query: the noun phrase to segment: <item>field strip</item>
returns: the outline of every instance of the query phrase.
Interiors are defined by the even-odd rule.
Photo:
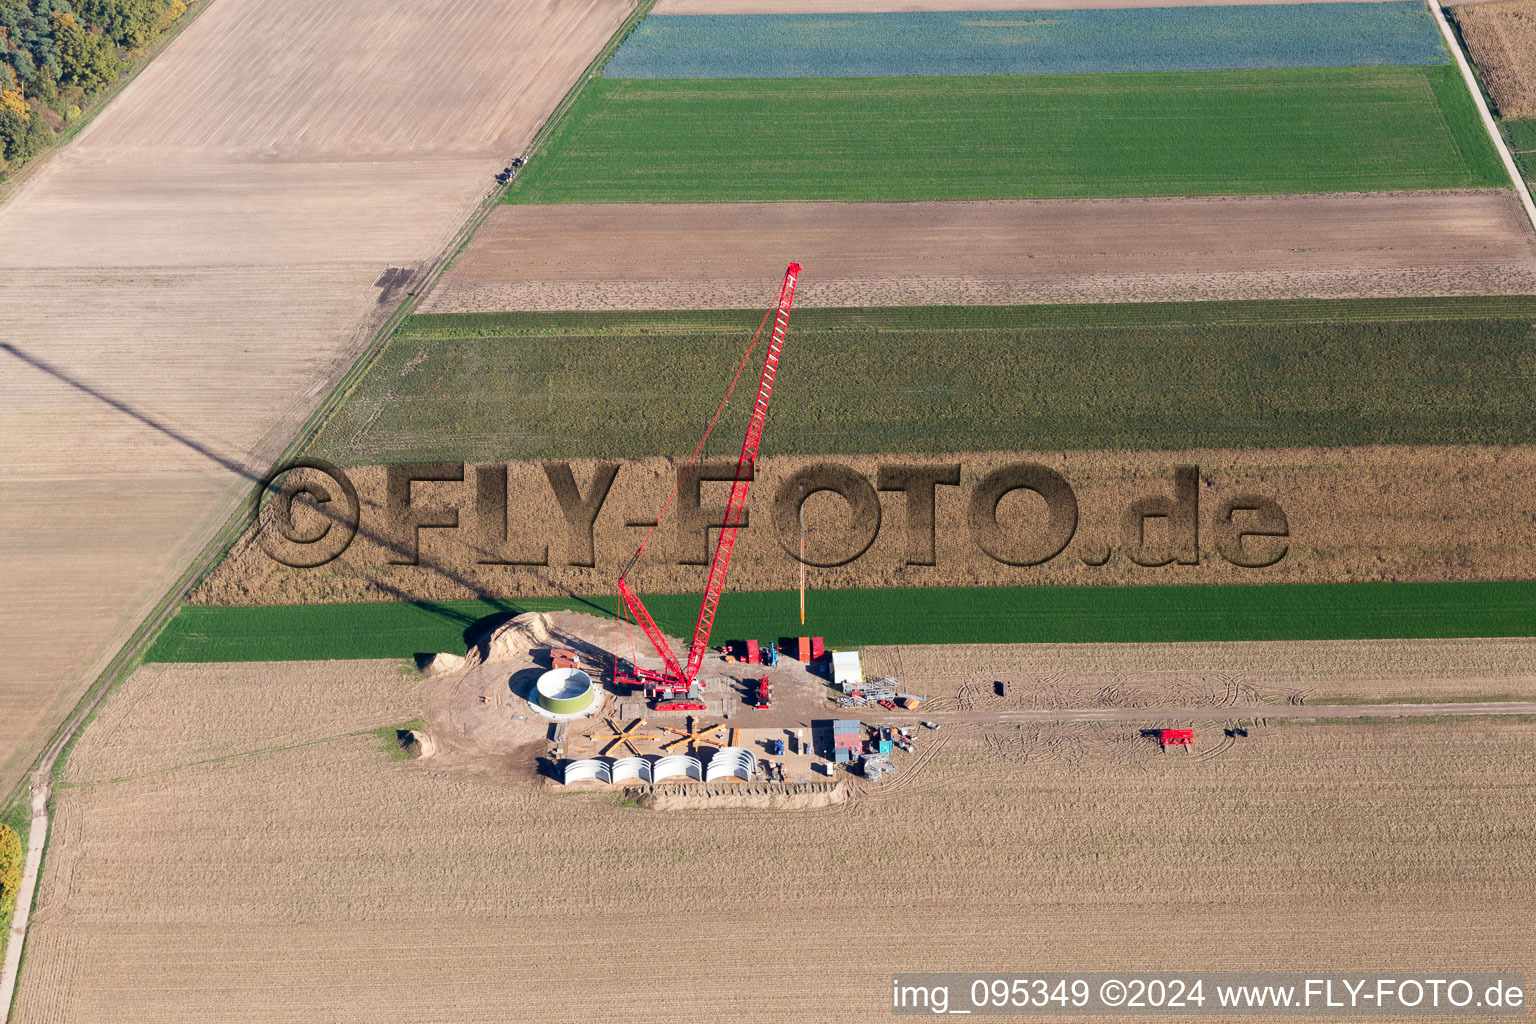
[[[1427,0],[1446,45],[1450,50],[1476,105],[1484,128],[1494,144],[1530,224],[1536,229],[1536,206],[1524,176],[1515,161],[1491,112],[1467,57],[1453,31],[1438,0]]]
[[[1233,70],[1320,67],[1448,64],[1450,60],[1429,12],[1416,0],[1371,4],[1295,4],[1108,10],[1063,10],[1050,17],[978,16],[976,12],[923,12],[828,15],[650,16],[639,24],[603,69],[604,78],[633,79],[926,76]]]
[[[1198,299],[1531,293],[1536,290],[1536,242],[1514,197],[1502,189],[1436,193],[1403,192],[1305,196],[895,203],[826,203],[509,206],[496,210],[420,308],[425,313],[573,309],[712,309],[761,306],[764,287],[791,257],[806,265],[797,302],[810,306],[1007,304]]]
[[[993,345],[971,349],[966,338],[940,335],[932,347],[910,348],[889,335],[796,336],[797,357],[819,346],[880,353],[898,368],[941,363],[945,344],[976,362],[976,372],[941,382],[931,404],[908,405],[898,382],[860,371],[865,362],[819,362],[799,379],[857,381],[848,392],[793,391],[799,407],[842,407],[871,395],[883,396],[860,438],[885,456],[850,446],[832,461],[871,482],[892,465],[958,466],[958,484],[934,493],[932,565],[911,565],[901,496],[886,495],[880,528],[861,555],[846,565],[808,570],[808,585],[819,592],[851,588],[1186,585],[1495,581],[1528,577],[1536,550],[1528,513],[1536,445],[1331,447],[1353,439],[1320,430],[1309,437],[1315,448],[1061,451],[1051,442],[1011,451],[940,452],[943,434],[1008,425],[993,438],[1006,445],[1008,427],[1023,437],[1030,413],[1046,421],[1079,414],[1041,398],[1031,410],[1029,390],[989,389],[983,378],[1021,346],[1046,349],[1040,334],[999,333]],[[543,458],[499,463],[508,486],[507,518],[523,551],[549,550],[547,566],[486,565],[489,546],[471,523],[481,465],[465,467],[464,482],[433,485],[434,503],[458,509],[465,528],[423,532],[416,565],[395,565],[400,543],[387,509],[386,467],[348,465],[362,508],[361,529],[344,553],[318,570],[293,569],[275,562],[252,527],[186,600],[196,606],[283,606],[566,596],[607,591],[634,553],[637,532],[624,524],[656,509],[676,478],[676,460],[656,456],[619,462],[591,534],[591,567],[566,565],[568,526],[547,482],[546,462],[571,454],[552,447]],[[1215,347],[1188,352],[1180,335],[1120,350],[1135,374],[1168,352],[1169,373],[1146,390],[1171,396],[1167,415],[1106,372],[1068,378],[1057,366],[1094,357],[1084,349],[1105,343],[1102,333],[1034,367],[1035,377],[1075,391],[1102,380],[1096,401],[1147,428],[1137,439],[1153,444],[1181,429],[1212,439],[1227,420],[1260,417],[1277,394],[1287,397],[1305,421],[1321,398],[1278,378],[1250,404],[1216,406],[1209,420],[1189,412],[1299,349],[1337,349],[1367,337],[1382,340],[1356,361],[1310,360],[1300,371],[1327,383],[1349,379],[1394,358],[1418,364],[1421,377],[1402,377],[1358,402],[1397,402],[1400,420],[1370,422],[1373,433],[1405,432],[1424,422],[1463,431],[1466,408],[1480,396],[1448,378],[1461,349],[1473,382],[1507,371],[1504,360],[1482,361],[1483,348],[1523,344],[1532,329],[1528,319],[1482,340],[1461,324],[1428,325],[1449,335],[1448,356],[1378,324],[1347,333],[1270,334],[1258,328],[1215,333]],[[1039,566],[1007,566],[979,549],[969,523],[970,494],[984,476],[1027,459],[1059,472],[1072,488],[1078,510],[1076,529],[1060,555]],[[731,593],[796,590],[801,569],[772,523],[772,495],[834,453],[822,434],[795,435],[775,422],[779,445],[804,452],[759,459],[749,517],[733,551]],[[1123,513],[1142,497],[1169,493],[1177,465],[1199,467],[1197,562],[1152,567],[1132,561]],[[1251,493],[1273,496],[1283,507],[1288,535],[1281,561],[1257,571],[1228,562],[1213,522],[1226,501]],[[684,534],[667,523],[628,578],[646,593],[702,589],[701,568],[678,568]],[[576,412],[598,426],[625,420],[626,379],[588,362],[570,373],[577,379],[607,380],[617,400],[593,393]],[[461,458],[468,439],[454,434],[454,421],[433,419],[441,438],[388,441],[391,462]],[[806,506],[807,553],[842,551],[846,515],[841,500]],[[1487,430],[1533,430],[1526,420],[1530,390],[1523,381],[1486,393]],[[1240,345],[1252,345],[1259,359],[1213,381],[1212,393],[1185,389],[1174,383]],[[484,374],[479,346],[441,342],[424,347]],[[583,424],[528,416],[520,424],[535,438],[571,436]],[[670,431],[636,439],[651,450],[683,450]],[[595,463],[584,460],[570,465],[576,481],[593,479]],[[601,340],[615,352],[649,355],[639,344]],[[940,427],[951,394],[972,396]],[[1021,513],[1009,529],[1037,529],[1041,519]],[[435,397],[406,399],[408,410],[438,403]],[[674,377],[670,364],[655,359],[653,373]],[[538,339],[520,339],[500,348],[539,347]],[[322,449],[321,457],[342,463],[338,451]],[[581,388],[556,382],[555,394]],[[891,446],[879,447],[883,425]]]
[[[1536,117],[1536,47],[1532,46],[1531,20],[1536,14],[1536,3],[1531,0],[1504,0],[1498,3],[1447,4],[1444,10],[1477,73],[1478,80],[1485,88],[1487,101],[1505,127],[1513,128],[1515,122]],[[1512,149],[1521,148],[1511,137]]]
[[[897,644],[1126,643],[1388,639],[1521,638],[1531,634],[1528,608],[1536,598],[1536,581],[1511,582],[1290,584],[1286,585],[935,588],[815,590],[808,597],[808,629],[825,636],[831,647]],[[607,617],[615,599],[596,594],[590,597],[358,604],[324,604],[252,607],[184,606],[145,656],[147,661],[182,662],[291,661],[410,657],[419,653],[464,651],[464,633],[482,619],[529,611],[570,610]],[[795,617],[795,591],[734,592],[721,603],[715,629],[723,637],[750,637]],[[647,604],[663,631],[684,636],[697,617],[697,593],[647,594]]]
[[[217,529],[401,298],[408,278],[438,255],[491,187],[491,177],[525,142],[628,12],[624,0],[581,0],[534,19],[531,5],[474,0],[426,7],[398,0],[357,6],[221,0],[195,21],[88,126],[0,208],[0,320],[10,349],[0,384],[0,510],[13,555],[0,594],[6,613],[6,678],[0,690],[0,783],[13,784],[79,696]]]
[[[1133,196],[1276,195],[1503,187],[1508,180],[1455,67],[1444,65],[1057,74],[726,79],[594,79],[586,84],[545,150],[509,187],[506,199],[516,204],[669,202],[912,201]],[[771,159],[762,145],[774,139]]]
[[[659,0],[654,10],[655,14],[682,15],[861,13],[943,11],[1074,10],[1249,5],[1262,5],[1282,3],[1323,3],[1337,0]]]

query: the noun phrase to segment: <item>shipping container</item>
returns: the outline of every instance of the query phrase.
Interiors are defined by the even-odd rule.
[[[850,720],[833,720],[833,733],[856,733],[861,734],[863,726],[861,721],[856,719]]]
[[[818,659],[822,657],[824,653],[824,637],[811,637],[811,654],[813,659]]]

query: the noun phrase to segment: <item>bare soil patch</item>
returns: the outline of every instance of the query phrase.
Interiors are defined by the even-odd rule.
[[[1536,0],[1498,0],[1494,2],[1462,4],[1450,8],[1474,62],[1478,67],[1500,117],[1507,119],[1536,118]]]
[[[909,565],[906,499],[900,492],[883,492],[879,534],[864,554],[847,566],[806,570],[810,588],[1005,586],[1040,584],[1240,583],[1526,579],[1533,563],[1528,517],[1536,471],[1536,448],[1369,447],[1243,451],[988,453],[939,456],[841,457],[831,460],[875,481],[879,465],[961,464],[961,486],[937,488],[934,566]],[[233,605],[613,594],[615,579],[645,532],[625,523],[652,518],[675,481],[676,463],[663,458],[623,463],[595,524],[592,568],[567,563],[587,557],[583,545],[575,544],[539,463],[509,464],[509,543],[492,542],[477,532],[473,468],[462,483],[417,483],[416,502],[460,508],[459,530],[421,530],[417,565],[390,564],[409,549],[409,530],[395,533],[384,510],[385,472],[380,466],[350,470],[363,504],[362,530],[342,557],[320,568],[295,570],[274,562],[252,533],[192,596],[193,603]],[[968,502],[977,480],[998,466],[1034,461],[1060,471],[1074,489],[1078,506],[1078,530],[1062,554],[1040,566],[1010,566],[985,555],[970,532]],[[762,460],[733,558],[730,586],[743,591],[798,587],[797,536],[782,544],[772,525],[772,500],[783,480],[818,459],[778,456]],[[1142,566],[1129,559],[1125,513],[1139,497],[1174,494],[1173,470],[1184,463],[1201,470],[1199,565]],[[1285,511],[1290,533],[1285,557],[1267,568],[1240,568],[1219,556],[1211,520],[1223,500],[1242,494],[1270,495]],[[701,591],[707,567],[677,564],[682,557],[707,558],[707,550],[696,535],[686,544],[671,513],[630,578],[641,593]],[[849,549],[847,504],[824,492],[806,503],[807,554],[820,560]],[[1008,530],[1039,531],[1045,523],[1044,504],[1032,496],[1014,495],[1002,501],[998,519]],[[535,557],[547,546],[548,566],[485,565],[496,558]],[[703,484],[703,505],[723,504],[727,483]],[[584,493],[594,475],[593,462],[576,461],[572,471]],[[1153,548],[1168,539],[1155,519],[1146,532]]]
[[[944,970],[1016,970],[1020,960],[1088,971],[1197,964],[1207,970],[1350,970],[1376,958],[1405,963],[1474,962],[1486,970],[1521,971],[1536,952],[1525,823],[1535,815],[1536,725],[1508,719],[1258,729],[1247,739],[1165,756],[1132,725],[948,727],[920,772],[826,808],[791,812],[739,808],[651,812],[620,806],[614,793],[556,793],[434,769],[433,760],[389,762],[373,736],[349,737],[131,781],[63,790],[16,1009],[17,1021],[241,1021],[252,1014],[349,1022],[376,1019],[381,1005],[401,1020],[531,1019],[571,1024],[602,1018],[762,1020],[764,1005],[786,1019],[888,1020],[890,970],[906,962]],[[650,961],[594,955],[573,973],[570,949],[611,949],[615,941],[687,951],[690,970],[657,972]],[[881,938],[877,953],[854,958],[828,953],[822,921]]]
[[[627,0],[310,3],[306,0],[219,0],[173,41],[73,142],[50,158],[0,209],[0,324],[26,360],[0,352],[0,497],[8,567],[0,581],[6,675],[0,686],[0,790],[9,789],[70,707],[252,485],[323,396],[388,311],[378,299],[438,256],[492,184],[491,176],[513,158],[628,12]]]
[[[482,642],[471,648],[471,658],[460,671],[427,678],[422,685],[425,730],[433,742],[433,768],[506,781],[538,783],[559,789],[557,766],[563,760],[634,753],[649,755],[686,751],[664,750],[662,745],[680,737],[659,727],[637,729],[631,747],[614,748],[611,722],[622,728],[642,716],[681,729],[690,716],[677,712],[656,712],[645,707],[642,696],[614,683],[614,654],[626,664],[660,672],[664,665],[639,630],[624,630],[610,618],[574,612],[556,612],[541,616],[549,625],[547,642],[531,649],[488,653],[482,660],[473,653],[487,648]],[[751,727],[803,725],[830,712],[826,680],[788,656],[775,668],[728,663],[713,650],[707,654],[699,678],[709,710],[695,717],[700,730],[709,724]],[[574,650],[599,690],[599,698],[589,715],[557,724],[530,707],[527,698],[540,675],[551,668],[550,647]],[[747,711],[748,680],[768,674],[773,680],[775,698],[773,711]],[[672,651],[686,659],[688,641],[671,636]],[[740,804],[740,806],[802,806],[795,801]],[[810,781],[809,760],[802,758],[800,774]]]
[[[889,203],[808,203],[504,206],[496,210],[425,302],[421,312],[584,309],[758,308],[772,299],[765,290],[792,257],[805,265],[796,302],[817,306],[996,304],[1527,293],[1536,290],[1536,242],[1512,192],[1490,190],[1299,196]]]

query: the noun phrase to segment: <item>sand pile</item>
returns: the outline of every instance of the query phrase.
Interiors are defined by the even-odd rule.
[[[534,648],[549,643],[551,639],[550,620],[546,613],[532,612],[518,615],[495,629],[467,652],[466,664],[471,667],[478,664],[524,657]]]

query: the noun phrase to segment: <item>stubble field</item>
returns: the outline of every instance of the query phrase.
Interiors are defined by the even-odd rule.
[[[564,795],[388,759],[374,736],[354,736],[195,766],[143,779],[63,789],[17,1012],[21,1021],[280,1020],[372,1021],[384,1005],[396,1021],[629,1020],[887,1019],[890,969],[993,970],[1047,963],[1075,969],[1358,969],[1360,962],[1473,963],[1486,970],[1523,970],[1536,946],[1524,860],[1536,804],[1524,781],[1535,768],[1530,722],[1484,719],[1471,724],[1402,722],[1258,729],[1249,740],[1163,756],[1131,726],[949,727],[918,771],[823,812],[649,812],[620,807],[608,793]],[[115,726],[86,733],[79,762],[151,725],[165,707],[146,700]],[[601,950],[670,948],[690,966],[658,973],[652,960]],[[881,934],[879,958],[849,958],[841,934]],[[275,700],[269,728],[287,717]],[[69,782],[94,781],[71,765]],[[226,756],[254,748],[222,743]]]
[[[876,483],[880,467],[958,465],[960,484],[935,490],[932,565],[913,564],[905,495],[892,491],[881,494],[878,532],[862,554],[844,566],[808,569],[808,584],[817,591],[843,589],[1499,580],[1524,578],[1534,550],[1528,529],[1536,449],[1361,447],[1344,449],[969,453],[894,457],[852,456],[831,460]],[[385,510],[385,469],[365,466],[348,472],[359,492],[363,528],[341,556],[319,568],[290,568],[275,561],[253,527],[189,600],[199,605],[286,605],[322,602],[419,601],[607,595],[647,530],[626,524],[652,519],[676,481],[677,462],[655,458],[622,463],[592,529],[592,550],[569,528],[540,462],[507,465],[507,541],[479,521],[477,469],[467,466],[463,482],[415,483],[412,499],[425,509],[458,508],[460,528],[420,531],[416,565],[396,564],[411,547],[411,529]],[[969,501],[980,480],[994,469],[1027,461],[1051,467],[1070,483],[1077,505],[1077,529],[1061,554],[1039,565],[1008,565],[983,552],[970,528]],[[790,475],[827,460],[804,456],[767,458],[760,463],[730,570],[732,593],[794,589],[798,584],[797,527],[775,521],[773,499]],[[1199,466],[1199,565],[1133,565],[1128,554],[1139,538],[1124,525],[1125,513],[1138,498],[1174,495],[1174,466]],[[1282,507],[1289,528],[1282,560],[1265,568],[1239,568],[1219,555],[1215,517],[1224,501],[1246,494],[1268,495]],[[708,557],[701,531],[683,532],[673,511],[629,576],[642,593],[701,591]],[[807,557],[824,565],[850,556],[863,540],[843,499],[823,492],[805,504]],[[1047,531],[1044,501],[1022,491],[1003,500],[996,515],[1009,546],[1038,548]],[[1170,555],[1167,527],[1155,521],[1145,528],[1146,562]],[[730,480],[701,485],[701,508],[723,507]],[[570,465],[583,494],[590,494],[597,464],[583,459]],[[1280,543],[1256,537],[1243,544],[1252,556],[1280,551]],[[297,529],[318,530],[319,517],[298,511]]]
[[[1536,3],[1531,0],[1497,0],[1497,2],[1461,4],[1450,9],[1473,60],[1481,73],[1484,84],[1493,99],[1497,114],[1504,119],[1536,118],[1536,49],[1531,44],[1536,35]]]
[[[90,740],[77,744],[70,754],[68,779],[80,784],[159,775],[236,756],[294,748],[408,720],[417,714],[421,701],[420,676],[401,660],[284,662],[261,665],[227,664],[202,665],[151,664],[140,667],[113,695],[93,721]]]
[[[51,731],[250,488],[321,399],[402,293],[385,285],[430,265],[491,186],[491,175],[522,147],[628,12],[625,0],[562,0],[554,4],[455,0],[441,3],[221,0],[201,15],[72,142],[53,156],[0,209],[0,322],[13,351],[0,355],[0,520],[8,569],[0,581],[6,673],[0,689],[0,791],[12,787]]]

